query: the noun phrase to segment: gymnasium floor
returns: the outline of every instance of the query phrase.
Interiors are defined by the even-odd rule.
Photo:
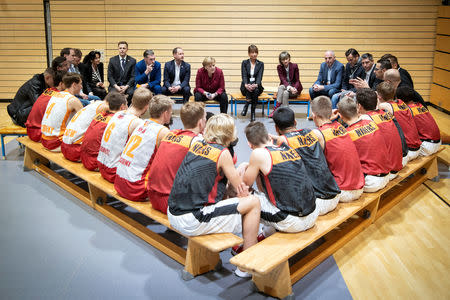
[[[7,161],[0,161],[0,186],[3,208],[0,212],[0,286],[1,299],[175,299],[179,298],[192,299],[262,299],[271,298],[251,291],[250,280],[237,278],[232,272],[234,268],[229,262],[229,250],[221,253],[224,269],[219,272],[212,272],[186,282],[179,277],[182,266],[89,207],[34,171],[22,172],[23,157],[16,142],[7,143]],[[444,201],[449,202],[450,175],[448,165],[440,163],[440,183],[428,181],[381,218],[292,287],[297,299],[450,299],[449,275],[450,265],[450,235],[449,206]],[[240,117],[235,120],[241,138],[236,149],[239,162],[247,161],[250,154],[243,131],[249,119]],[[182,244],[185,240],[125,208],[141,222]],[[298,127],[312,127],[313,123],[305,120],[304,106],[293,106],[297,113]],[[441,128],[448,131],[450,120],[449,116],[431,109]],[[270,132],[274,134],[274,126],[272,121],[262,117],[258,108],[256,118],[265,123]],[[8,117],[4,115],[6,104],[0,103],[0,121]],[[450,155],[448,147],[441,156],[448,162]],[[180,119],[175,117],[173,129],[180,127]],[[178,114],[180,108],[178,104],[173,113]],[[217,112],[217,108],[208,108],[208,111]]]

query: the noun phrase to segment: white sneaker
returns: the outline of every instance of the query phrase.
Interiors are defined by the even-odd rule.
[[[234,272],[236,276],[243,278],[248,278],[252,277],[252,274],[251,274],[247,272],[242,271],[238,268],[236,268],[236,270]]]

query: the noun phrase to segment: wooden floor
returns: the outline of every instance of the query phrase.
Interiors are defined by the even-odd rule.
[[[337,264],[354,299],[450,299],[450,255],[448,251],[450,247],[450,208],[439,197],[443,198],[449,204],[450,178],[446,178],[436,182],[428,181],[420,186],[415,192],[403,200],[395,207],[334,255]],[[429,108],[441,129],[445,134],[450,134],[450,116],[435,109]],[[10,120],[6,112],[6,103],[0,103],[0,126]],[[450,146],[439,155],[446,163],[450,162]],[[14,138],[8,137],[7,141]]]

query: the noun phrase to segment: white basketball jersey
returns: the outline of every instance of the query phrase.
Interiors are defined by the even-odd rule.
[[[97,159],[100,163],[109,168],[117,167],[118,162],[121,154],[127,142],[128,138],[128,133],[130,124],[134,120],[139,118],[134,115],[129,113],[125,111],[121,111],[114,114],[114,115],[109,122],[103,134],[100,147],[99,152]]]
[[[130,182],[135,182],[145,178],[144,177],[149,168],[149,164],[153,155],[154,155],[156,148],[156,144],[159,133],[164,126],[157,123],[151,120],[145,120],[144,123],[136,128],[130,137],[121,155],[117,169],[116,174],[122,178],[127,180]]]
[[[75,114],[71,119],[64,133],[63,138],[63,142],[66,144],[81,144],[84,134],[95,116],[98,112],[97,111],[98,107],[105,102],[101,101],[95,101],[82,109]]]
[[[66,91],[62,91],[52,96],[48,103],[42,122],[41,131],[44,136],[49,137],[61,138],[72,115],[73,115],[68,108],[68,103],[71,98],[75,97]]]

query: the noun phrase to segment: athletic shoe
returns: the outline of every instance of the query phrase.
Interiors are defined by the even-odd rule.
[[[241,278],[248,278],[252,277],[252,274],[251,274],[247,272],[242,271],[238,268],[236,268],[235,272],[234,270],[235,275]]]
[[[243,244],[239,245],[237,245],[231,248],[231,252],[232,256],[234,256],[242,252],[243,250]],[[259,242],[265,239],[265,237],[263,233],[259,233],[257,237],[257,242]]]

